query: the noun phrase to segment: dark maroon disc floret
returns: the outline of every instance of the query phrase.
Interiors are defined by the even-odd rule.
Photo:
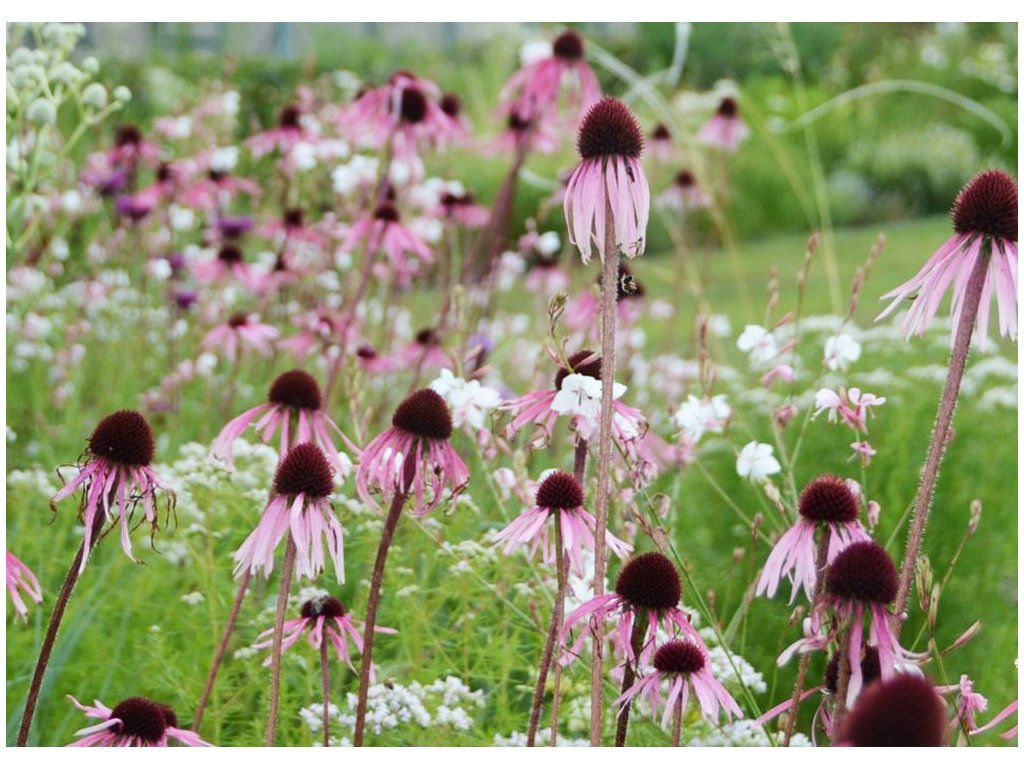
[[[810,482],[801,493],[798,505],[798,511],[801,516],[816,523],[852,523],[858,519],[860,503],[846,482],[837,476],[825,475]]]
[[[584,498],[583,488],[573,475],[563,471],[556,471],[549,474],[541,483],[536,494],[536,503],[538,507],[546,509],[577,509],[582,506]]]
[[[662,123],[658,123],[651,132],[651,139],[659,141],[666,141],[671,139],[671,134],[668,128]]]
[[[668,558],[657,552],[648,552],[632,558],[620,571],[614,590],[635,607],[644,610],[663,610],[676,607],[681,599],[682,589],[679,575],[675,567]]]
[[[279,127],[294,130],[300,127],[301,110],[295,105],[288,105],[282,109],[279,115],[278,123]]]
[[[838,554],[828,569],[826,575],[826,591],[832,596],[837,598],[884,604],[889,604],[895,599],[898,588],[898,576],[891,557],[883,547],[873,541],[860,541],[849,545]]]
[[[663,674],[683,675],[696,673],[705,667],[706,663],[705,653],[694,642],[687,640],[673,640],[667,642],[656,650],[653,662],[656,669]]]
[[[116,146],[120,147],[129,146],[136,146],[142,142],[142,135],[140,130],[135,124],[121,124],[115,131],[114,141]]]
[[[696,182],[693,172],[685,169],[678,172],[675,177],[675,185],[681,188],[686,189],[693,187],[696,183]]]
[[[581,60],[584,55],[584,44],[582,39],[578,34],[571,30],[567,30],[558,36],[554,41],[552,47],[553,53],[555,57],[567,62],[573,62]]]
[[[738,105],[735,99],[731,97],[726,97],[721,100],[717,110],[717,114],[726,118],[735,118],[738,114]]]
[[[374,212],[374,218],[378,220],[393,222],[398,222],[400,219],[400,215],[396,207],[390,202],[385,201],[378,205]]]
[[[304,211],[300,208],[290,208],[285,212],[284,219],[284,223],[286,227],[294,229],[302,227],[304,222]]]
[[[128,410],[121,410],[107,416],[99,422],[89,440],[89,450],[92,455],[120,464],[131,466],[148,466],[153,459],[155,447],[154,437],[151,429],[144,417],[136,411]]]
[[[961,235],[980,234],[1017,243],[1018,235],[1018,192],[1017,185],[1013,178],[1001,170],[989,170],[978,175],[960,191],[953,206],[952,215],[955,231]]]
[[[346,613],[346,609],[343,603],[338,599],[332,596],[316,598],[307,601],[301,606],[300,615],[304,618],[316,618],[322,616],[331,618],[344,616]]]
[[[220,262],[227,265],[241,264],[244,259],[242,252],[237,246],[230,244],[225,244],[218,252],[217,257]]]
[[[400,115],[403,122],[411,124],[416,124],[422,122],[426,116],[428,107],[428,103],[427,98],[423,92],[417,88],[409,87],[402,91],[400,102]]]
[[[392,419],[392,426],[426,439],[446,440],[450,438],[453,428],[451,415],[447,405],[442,397],[432,389],[425,388],[410,394],[397,408]]]
[[[296,409],[319,410],[322,403],[320,388],[316,380],[309,374],[302,370],[296,369],[282,374],[275,379],[269,391],[268,398],[270,402]]]
[[[275,494],[286,496],[296,496],[300,494],[316,498],[325,498],[333,492],[334,488],[331,468],[322,450],[313,443],[302,443],[291,449],[277,467],[274,480]]]
[[[835,742],[860,747],[938,747],[946,744],[946,706],[931,683],[926,678],[913,674],[898,674],[888,680],[879,680],[864,689],[839,729]]]
[[[569,367],[560,367],[555,376],[554,381],[555,389],[560,391],[562,383],[567,376],[573,373],[601,380],[601,357],[594,352],[586,349],[578,352],[568,358]]]
[[[111,710],[111,718],[119,719],[121,724],[112,726],[120,736],[133,737],[149,744],[155,744],[161,741],[165,734],[168,726],[165,710],[170,710],[163,705],[143,697],[132,697],[122,701]]]
[[[863,685],[866,686],[880,678],[881,674],[880,660],[877,649],[872,646],[864,646],[862,651],[861,666]],[[838,686],[840,655],[836,652],[830,658],[827,664],[824,679],[825,690],[835,694]]]
[[[442,111],[448,116],[453,118],[458,117],[462,110],[462,105],[460,97],[453,93],[445,93],[440,100],[439,105]]]
[[[584,118],[579,132],[577,145],[580,155],[585,159],[614,155],[638,158],[642,153],[644,142],[640,126],[630,109],[617,99],[606,97],[592,106]]]

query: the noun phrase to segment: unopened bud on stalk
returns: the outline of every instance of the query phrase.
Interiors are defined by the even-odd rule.
[[[972,537],[977,530],[980,520],[982,509],[982,504],[980,500],[976,499],[971,502],[970,509],[970,515],[968,527],[968,535]]]
[[[921,610],[926,613],[929,611],[932,586],[934,579],[933,571],[929,559],[926,555],[921,555],[918,559],[915,580]]]

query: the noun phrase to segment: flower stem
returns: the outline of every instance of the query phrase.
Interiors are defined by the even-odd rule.
[[[208,703],[229,643],[235,627],[237,620],[251,577],[251,572],[247,569],[243,573],[231,611],[228,617],[224,632],[216,651],[215,656],[193,719],[192,730],[198,732],[205,710]]]
[[[360,680],[353,740],[353,746],[358,747],[363,746],[369,682],[372,665],[372,656],[380,594],[387,557],[402,510],[409,495],[407,489],[412,487],[416,472],[415,451],[410,451],[403,468],[403,483],[395,490],[389,512],[385,522],[377,554],[371,583],[365,622],[364,641],[360,672]]]
[[[64,581],[55,603],[29,688],[17,739],[16,746],[23,747],[27,745],[33,719],[44,677],[67,605],[81,573],[84,561],[98,543],[100,533],[106,517],[101,510],[97,510],[93,521],[90,542],[90,552],[86,552],[84,539],[65,577]],[[116,486],[110,494],[116,493]]]
[[[271,664],[271,691],[265,745],[269,747],[274,746],[279,717],[281,665],[283,634],[283,627],[294,567],[296,548],[294,538],[289,534],[282,565],[280,587],[273,630]]]
[[[923,537],[945,448],[951,436],[951,424],[970,348],[971,336],[976,320],[990,260],[990,250],[983,248],[976,261],[967,283],[947,375],[927,456],[922,472],[901,571],[893,619],[893,631],[898,639],[905,617],[905,611]]]
[[[647,617],[638,611],[634,621],[630,642],[633,659],[631,664],[628,658],[624,666],[621,694],[625,694],[633,685],[636,679],[636,669],[639,665],[639,658],[648,626]],[[624,747],[630,718],[631,700],[627,698],[622,705],[618,716],[615,747]]]
[[[614,222],[610,201],[606,201],[605,257],[603,261],[601,301],[601,356],[602,390],[597,480],[595,540],[595,572],[593,590],[595,597],[603,594],[606,563],[605,537],[607,525],[612,453],[612,415],[615,368],[616,305],[619,262],[618,246],[615,241]],[[591,693],[591,746],[600,746],[602,717],[603,651],[603,627],[598,624],[593,633]]]
[[[328,634],[325,627],[323,628],[320,649],[321,676],[323,705],[322,715],[323,737],[323,746],[329,747],[329,701],[330,673],[328,649]]]
[[[850,628],[846,627],[842,632],[839,643],[839,665],[835,699],[835,706],[832,724],[832,734],[837,733],[840,725],[847,712],[847,700],[849,689],[849,684],[852,672],[850,656],[851,636]],[[855,616],[853,620],[860,620]]]
[[[810,653],[801,654],[796,681],[794,687],[790,714],[786,722],[784,733],[783,746],[788,747],[796,728],[799,706],[804,688],[810,660]],[[831,534],[831,529],[827,524],[823,529],[823,534],[818,544],[815,562],[815,571],[816,575],[815,588],[811,608],[812,615],[817,610],[824,591],[825,570],[827,563],[827,556]]]
[[[672,747],[679,747],[681,740],[681,731],[683,715],[683,701],[682,696],[678,696],[675,705],[675,711],[673,719],[673,724]]]
[[[566,581],[565,574],[565,556],[562,549],[563,545],[560,511],[556,511],[553,517],[555,532],[555,548],[557,567],[557,591],[552,610],[551,620],[539,669],[527,732],[527,747],[534,746],[539,725],[548,673],[551,667],[556,643],[561,626],[563,613]],[[553,727],[557,732],[557,719]]]

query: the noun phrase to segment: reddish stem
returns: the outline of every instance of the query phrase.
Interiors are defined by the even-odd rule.
[[[243,573],[229,617],[222,637],[216,651],[215,656],[193,719],[192,730],[198,732],[221,666],[237,621],[251,577],[251,572],[247,569]]]
[[[270,699],[265,746],[272,747],[275,741],[279,718],[281,666],[283,635],[283,628],[294,567],[296,548],[294,540],[289,533],[282,565],[280,587],[273,631],[271,663],[271,684]]]

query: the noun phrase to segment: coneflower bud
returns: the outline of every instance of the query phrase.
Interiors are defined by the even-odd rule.
[[[857,520],[860,506],[859,502],[847,483],[836,476],[824,475],[810,482],[801,493],[798,505],[798,511],[801,516],[816,523],[851,523]]]
[[[291,449],[277,467],[274,479],[274,492],[282,496],[295,496],[303,493],[308,497],[323,498],[329,496],[334,491],[334,486],[331,468],[322,450],[313,443],[302,443]]]
[[[883,547],[872,541],[859,541],[848,546],[840,552],[828,568],[826,576],[826,592],[834,597],[859,601],[889,604],[895,599],[898,589],[898,575],[892,559]]]
[[[394,427],[424,438],[440,440],[449,440],[453,430],[452,418],[447,405],[442,397],[432,389],[426,388],[412,393],[398,406],[391,421]]]
[[[952,217],[955,231],[959,234],[980,234],[1016,242],[1018,238],[1018,194],[1017,185],[1013,178],[1001,170],[989,170],[978,175],[961,190],[956,199],[952,211]]]
[[[322,616],[330,618],[340,617],[345,615],[347,611],[343,603],[337,598],[330,596],[311,599],[302,604],[300,611],[300,615],[304,618],[316,618]]]
[[[110,717],[121,721],[120,725],[113,726],[118,734],[127,737],[133,737],[150,744],[159,742],[165,734],[169,724],[166,716],[169,712],[176,722],[177,718],[169,707],[142,697],[132,697],[122,701],[112,709]]]
[[[400,102],[400,117],[403,122],[411,124],[416,124],[422,121],[426,117],[428,104],[427,99],[423,92],[417,88],[409,87],[402,90]]]
[[[148,466],[153,459],[155,447],[154,437],[151,429],[144,417],[136,411],[122,410],[109,415],[100,421],[89,439],[89,450],[92,455],[120,464],[131,466]]]
[[[300,127],[301,110],[295,105],[288,105],[279,112],[278,124],[280,128],[296,129]]]
[[[663,610],[676,607],[681,599],[682,589],[679,576],[675,567],[668,558],[657,552],[649,552],[634,557],[621,569],[614,590],[634,606],[644,610]]]
[[[864,646],[861,661],[861,670],[864,686],[868,685],[881,677],[881,670],[880,661],[877,649],[871,646]],[[834,693],[838,690],[838,684],[840,656],[837,652],[831,656],[827,664],[824,679],[824,686],[827,691]]]
[[[267,398],[270,402],[296,409],[319,410],[322,404],[321,392],[317,382],[311,375],[299,369],[295,369],[279,375],[272,384]]]
[[[584,498],[583,488],[573,475],[562,471],[556,471],[549,474],[541,483],[536,494],[536,505],[541,508],[557,510],[576,509],[582,506]]]
[[[655,668],[663,674],[686,675],[698,672],[705,667],[706,663],[705,653],[694,643],[686,640],[671,640],[659,647],[654,656],[653,663]]]
[[[574,62],[582,59],[584,55],[584,44],[582,38],[572,30],[568,30],[559,35],[554,41],[552,47],[553,53],[555,57],[568,62]]]
[[[726,118],[734,118],[738,116],[738,105],[735,99],[731,97],[725,97],[721,100],[717,110],[717,114]]]
[[[462,109],[462,105],[460,97],[453,93],[445,93],[442,97],[439,103],[440,109],[448,116],[454,118],[460,116]]]
[[[639,158],[643,151],[644,141],[640,126],[632,112],[621,102],[614,98],[606,97],[592,106],[584,118],[579,132],[577,146],[581,157],[585,159],[614,155]]]
[[[914,674],[899,674],[886,681],[877,681],[862,692],[852,709],[843,722],[835,742],[860,747],[942,747],[946,741],[946,706],[928,679]]]
[[[400,215],[396,207],[390,202],[383,202],[376,207],[374,214],[374,218],[381,221],[396,222],[400,221]]]
[[[601,380],[601,357],[591,350],[582,350],[568,358],[569,367],[560,367],[555,376],[554,381],[555,389],[560,390],[562,383],[567,376],[573,373]]]

